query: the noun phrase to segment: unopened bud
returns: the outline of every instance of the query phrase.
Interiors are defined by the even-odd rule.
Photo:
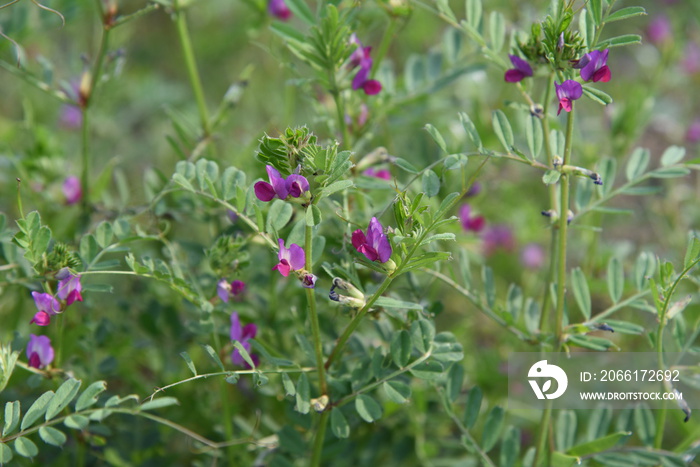
[[[91,94],[92,90],[92,77],[90,71],[86,71],[82,74],[78,92],[78,102],[79,106],[84,108],[87,104]]]
[[[351,283],[342,279],[343,278],[335,277],[333,280],[332,290],[336,288],[342,290],[346,292],[351,296],[359,299],[364,300],[365,298],[364,294]]]
[[[329,398],[328,396],[324,394],[318,398],[312,398],[310,401],[311,405],[315,411],[320,413],[321,412],[325,411],[328,406],[329,402]]]

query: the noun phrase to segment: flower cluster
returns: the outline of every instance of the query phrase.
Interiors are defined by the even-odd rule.
[[[42,326],[46,326],[50,324],[51,317],[62,312],[62,306],[59,300],[63,301],[66,307],[77,301],[83,301],[81,293],[82,288],[80,280],[80,275],[71,273],[67,268],[64,268],[56,274],[56,278],[59,279],[58,290],[55,297],[51,294],[47,293],[31,292],[38,310],[30,322]]]
[[[352,90],[362,89],[368,95],[373,95],[378,94],[382,88],[381,82],[369,78],[373,62],[372,58],[370,57],[371,47],[364,47],[354,33],[351,37],[351,44],[355,44],[357,48],[350,57],[349,69],[359,68],[352,82]]]
[[[305,270],[306,255],[304,249],[298,245],[293,243],[286,249],[284,239],[278,239],[279,244],[278,257],[279,263],[271,269],[279,271],[282,276],[287,277],[292,271],[296,273],[303,287],[308,288],[314,288],[316,283],[317,277]]]
[[[377,261],[381,263],[385,263],[389,261],[392,253],[392,247],[387,237],[383,231],[383,227],[376,217],[372,217],[367,230],[366,234],[360,229],[355,230],[352,235],[352,244],[355,249],[371,261]]]
[[[230,298],[234,298],[242,294],[245,290],[245,283],[239,280],[235,280],[231,282],[225,279],[221,279],[217,284],[217,294],[222,301],[227,303]]]
[[[259,181],[254,186],[254,190],[257,198],[265,202],[270,201],[276,197],[283,200],[287,199],[288,197],[299,198],[305,193],[309,191],[310,186],[308,181],[304,176],[297,174],[292,174],[285,178],[273,167],[269,165],[266,168],[270,182]]]

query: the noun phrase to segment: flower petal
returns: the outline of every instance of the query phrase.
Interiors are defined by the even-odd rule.
[[[249,323],[243,327],[242,334],[242,339],[245,340],[250,339],[255,337],[257,333],[257,326],[253,323]]]
[[[363,231],[361,229],[357,229],[357,230],[353,232],[351,241],[354,248],[359,251],[359,248],[363,245],[367,244],[367,240],[365,235]]]
[[[254,189],[256,197],[260,200],[265,202],[269,202],[275,197],[276,193],[273,187],[269,182],[259,181],[254,185]]]
[[[377,260],[379,256],[377,251],[372,247],[370,245],[364,244],[358,248],[358,251],[363,254],[371,261],[375,261]]]
[[[290,264],[289,263],[286,259],[282,259],[279,263],[272,268],[274,270],[278,270],[282,276],[287,277],[289,274],[291,270]]]
[[[513,83],[518,82],[525,78],[525,74],[521,71],[516,69],[510,69],[505,72],[504,79],[506,82]]]
[[[382,86],[380,82],[376,80],[368,80],[363,83],[362,88],[366,95],[375,95],[382,91]]]
[[[292,270],[299,270],[304,269],[305,265],[305,253],[302,247],[296,244],[291,244],[289,250],[289,263]]]
[[[297,198],[301,196],[304,192],[308,191],[310,187],[308,180],[304,176],[296,174],[292,174],[287,177],[286,182],[286,186],[290,196]]]
[[[386,235],[382,234],[379,240],[377,249],[378,257],[381,263],[385,263],[390,259],[392,252],[392,248],[390,243]]]
[[[285,180],[275,168],[271,165],[267,165],[266,168],[269,177],[270,183],[274,189],[275,192],[280,199],[286,199],[288,195],[288,191]]]
[[[30,324],[36,324],[40,326],[46,326],[50,324],[50,315],[47,313],[43,311],[38,311],[34,316],[30,322]]]
[[[231,323],[230,332],[230,337],[232,341],[241,341],[243,333],[238,314],[237,312],[233,312],[230,319]]]

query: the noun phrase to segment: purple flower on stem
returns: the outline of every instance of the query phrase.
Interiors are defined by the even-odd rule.
[[[544,252],[542,248],[539,244],[534,243],[530,243],[525,246],[521,252],[520,260],[524,267],[531,269],[539,269],[543,265],[545,257]]]
[[[364,47],[354,33],[351,37],[351,43],[355,44],[357,48],[350,57],[350,61],[349,65],[351,69],[360,66],[352,82],[352,90],[362,89],[368,95],[373,95],[377,94],[381,91],[382,87],[381,83],[376,80],[369,79],[369,76],[373,62],[372,58],[370,57],[371,47]]]
[[[255,337],[257,333],[257,328],[254,323],[250,323],[242,327],[237,313],[233,312],[231,316],[231,320],[230,337],[232,341],[238,341],[249,354],[255,365],[257,366],[259,362],[257,355],[251,354],[251,344],[249,340]],[[239,350],[234,348],[231,354],[231,360],[234,365],[242,366],[250,369],[250,367],[240,354]]]
[[[515,242],[511,229],[504,225],[495,225],[485,229],[482,235],[483,245],[486,256],[490,255],[500,248],[510,251],[514,248]]]
[[[387,180],[391,180],[391,174],[389,170],[385,169],[375,169],[371,167],[363,171],[363,175],[376,178]]]
[[[460,219],[462,226],[465,231],[480,232],[484,228],[485,224],[485,218],[482,216],[472,216],[471,208],[469,204],[464,204],[460,209]]]
[[[382,226],[375,216],[370,220],[366,236],[360,228],[352,233],[352,244],[358,252],[362,253],[371,261],[378,261],[385,264],[390,259],[392,252],[392,248],[386,235],[384,234]]]
[[[287,21],[291,16],[291,12],[284,0],[269,0],[267,6],[269,14],[283,21]]]
[[[506,71],[504,78],[506,82],[513,83],[518,82],[522,80],[526,77],[530,77],[533,76],[533,71],[531,67],[527,61],[517,56],[513,55],[509,55],[510,61],[515,67]]]
[[[80,181],[77,177],[73,176],[68,176],[64,181],[62,186],[62,190],[64,195],[66,199],[66,203],[70,205],[77,203],[82,197],[82,190],[81,186]]]
[[[657,44],[662,44],[671,38],[672,29],[668,17],[664,15],[656,16],[652,21],[650,21],[647,27],[647,35],[652,43]]]
[[[568,113],[572,110],[572,102],[580,98],[583,93],[581,84],[572,80],[566,80],[560,85],[555,81],[556,94],[559,101],[559,108],[557,114],[558,116],[563,108]]]
[[[296,244],[291,244],[289,248],[285,248],[282,238],[278,239],[279,245],[278,255],[279,263],[272,268],[274,270],[278,270],[282,276],[287,277],[291,271],[295,271],[304,269],[305,263],[305,253],[302,247]]]
[[[229,283],[226,279],[221,279],[217,284],[217,294],[221,300],[227,303],[230,297],[235,297],[241,294],[245,291],[245,283],[239,280],[235,280]]]
[[[280,199],[284,200],[291,196],[298,199],[304,193],[308,191],[310,186],[308,180],[303,176],[296,174],[292,174],[285,178],[273,167],[269,165],[265,167],[269,177],[270,183],[262,181],[257,182],[254,186],[255,193],[258,199],[265,202],[271,201],[276,196]]]
[[[51,294],[45,293],[41,293],[34,291],[32,294],[38,311],[30,322],[30,323],[34,323],[40,326],[47,326],[50,322],[50,317],[59,313],[60,313],[60,304]]]
[[[37,336],[33,334],[30,334],[30,338],[27,345],[26,354],[29,360],[29,366],[40,369],[47,366],[54,360],[54,349],[52,348],[50,338],[46,336]]]
[[[59,279],[57,297],[62,300],[66,301],[67,307],[76,301],[83,301],[81,294],[82,287],[80,281],[80,274],[72,274],[67,268],[63,268],[55,277]]]
[[[584,55],[574,66],[574,68],[581,69],[580,74],[581,78],[585,81],[590,81],[599,82],[597,81],[608,82],[611,78],[611,73],[609,67],[606,65],[609,51],[608,48],[603,51],[594,50]]]

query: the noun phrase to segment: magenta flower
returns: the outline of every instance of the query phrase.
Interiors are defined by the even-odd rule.
[[[538,244],[534,243],[530,243],[525,246],[521,252],[520,259],[523,266],[529,269],[537,269],[541,268],[544,263],[545,258],[543,248]]]
[[[63,193],[66,199],[66,203],[70,205],[78,202],[82,197],[82,190],[81,186],[80,181],[77,177],[73,176],[68,176],[64,181],[62,188]]]
[[[686,142],[694,144],[700,142],[700,118],[693,121],[688,128],[686,134]]]
[[[295,271],[304,269],[305,263],[305,253],[302,247],[296,244],[291,244],[289,248],[285,248],[283,239],[278,239],[279,245],[278,255],[279,263],[272,268],[274,270],[278,270],[282,276],[287,277],[291,271]]]
[[[504,249],[510,252],[515,247],[515,241],[511,229],[504,225],[495,225],[486,228],[482,234],[483,246],[487,256],[492,254],[498,249]]]
[[[29,360],[29,366],[39,369],[47,366],[54,360],[54,349],[52,348],[50,338],[46,336],[37,336],[33,334],[30,334],[30,338],[27,345],[26,354]]]
[[[572,80],[566,80],[560,85],[555,81],[556,94],[559,101],[559,108],[557,114],[558,116],[563,108],[568,113],[572,110],[572,102],[580,98],[583,92],[581,84]]]
[[[265,167],[269,177],[270,183],[262,181],[257,182],[254,186],[255,193],[258,199],[265,202],[271,201],[276,196],[280,199],[285,200],[290,196],[296,198],[301,197],[303,193],[307,192],[310,188],[308,180],[303,176],[296,174],[292,174],[285,178],[273,167],[269,165]]]
[[[50,322],[50,317],[60,313],[60,303],[51,294],[45,293],[41,293],[34,291],[32,294],[38,311],[30,322],[30,323],[34,323],[40,326],[47,326]]]
[[[392,252],[392,247],[386,235],[384,234],[382,226],[375,216],[370,220],[366,236],[360,228],[352,233],[352,244],[358,252],[362,253],[371,261],[378,261],[385,264],[390,259]]]
[[[526,77],[530,77],[533,76],[533,71],[531,67],[527,61],[517,56],[513,55],[509,55],[510,61],[515,67],[506,71],[504,78],[506,82],[513,83],[518,82],[522,80]]]
[[[57,297],[62,300],[66,300],[67,307],[76,301],[83,301],[81,294],[82,287],[80,281],[80,275],[76,274],[77,275],[72,274],[67,268],[64,268],[56,274],[56,278],[59,279]]]
[[[471,208],[469,204],[464,204],[460,209],[460,219],[462,226],[465,231],[480,232],[484,228],[485,224],[485,218],[482,216],[472,216]]]
[[[375,169],[371,167],[363,171],[363,175],[370,177],[378,178],[386,180],[391,180],[391,173],[386,169]]]
[[[267,6],[269,14],[283,21],[287,21],[291,17],[292,13],[286,4],[284,0],[269,0]]]
[[[647,35],[652,43],[659,45],[671,39],[672,28],[668,17],[664,15],[656,16],[652,21],[650,21],[647,27]]]
[[[599,82],[597,81],[608,82],[611,78],[611,74],[610,70],[606,64],[608,56],[609,50],[608,48],[603,51],[594,50],[584,55],[574,66],[574,68],[581,69],[580,74],[581,78],[585,81],[590,81]]]
[[[235,297],[241,294],[245,291],[245,283],[239,280],[235,280],[229,283],[226,279],[221,279],[217,284],[217,294],[221,300],[227,303],[230,297]]]
[[[232,341],[238,341],[246,349],[254,363],[257,366],[259,362],[257,355],[251,354],[251,344],[249,340],[255,337],[257,333],[257,328],[255,324],[250,323],[242,327],[237,313],[233,312],[231,316],[231,320],[230,337]],[[240,354],[239,350],[234,348],[231,354],[231,360],[234,365],[242,366],[250,369],[250,367]]]
[[[378,94],[382,88],[380,81],[368,79],[374,61],[370,58],[371,47],[364,47],[354,33],[351,37],[351,43],[355,44],[357,48],[350,57],[349,67],[352,69],[360,66],[352,82],[352,90],[362,89],[368,95],[373,95]]]

